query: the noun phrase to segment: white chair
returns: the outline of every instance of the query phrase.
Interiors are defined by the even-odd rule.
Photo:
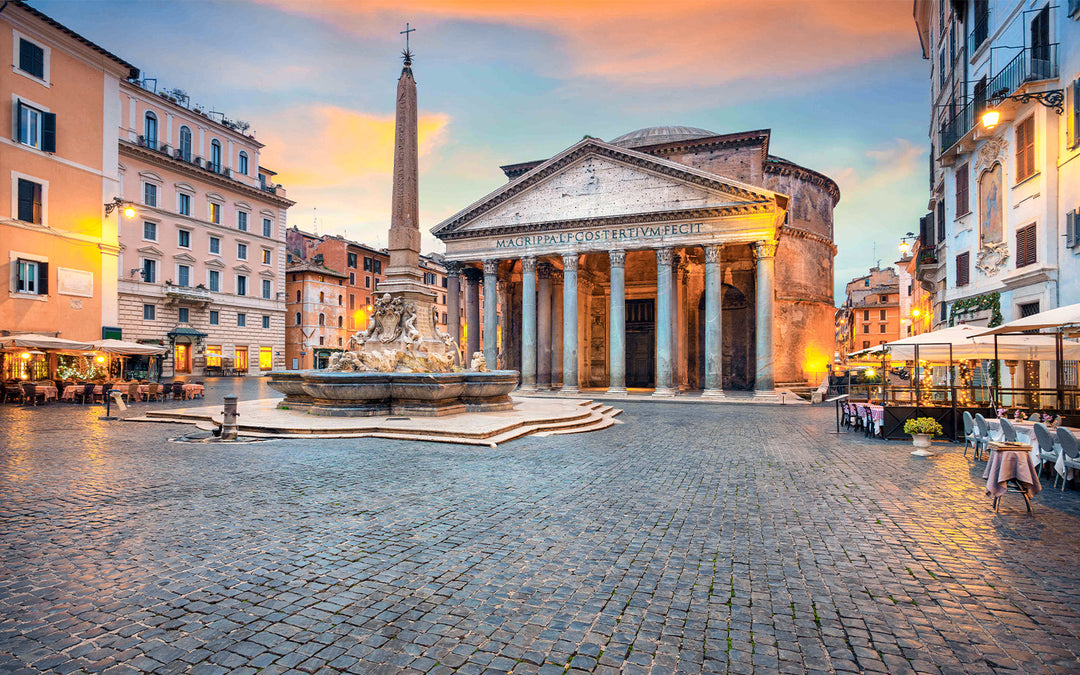
[[[1043,463],[1048,463],[1052,468],[1058,458],[1058,453],[1055,447],[1055,441],[1053,436],[1049,431],[1046,426],[1041,423],[1034,424],[1034,431],[1039,448],[1040,469]]]
[[[974,417],[976,425],[977,433],[976,458],[982,461],[982,455],[984,451],[989,453],[989,445],[991,438],[988,423],[981,413],[977,413]]]
[[[1009,442],[1018,442],[1018,439],[1016,431],[1011,422],[1003,418],[999,420],[1001,427],[1004,441]]]
[[[1062,448],[1066,470],[1071,469],[1076,470],[1080,470],[1080,447],[1076,438],[1067,428],[1058,428],[1057,433],[1058,441]],[[1066,476],[1061,476],[1062,480],[1062,489],[1063,491],[1067,482],[1067,473]],[[1057,482],[1058,476],[1055,471],[1055,488]]]
[[[965,458],[969,445],[977,453],[978,443],[978,436],[975,429],[974,419],[968,410],[963,412],[964,436],[964,454]]]

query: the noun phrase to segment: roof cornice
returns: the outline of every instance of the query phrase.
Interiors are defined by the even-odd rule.
[[[0,9],[9,5],[12,10],[21,10],[29,15],[26,19],[39,21],[72,39],[77,44],[71,45],[84,56],[92,54],[105,58],[112,63],[114,72],[121,78],[137,78],[140,73],[138,68],[48,16],[20,0],[13,0],[3,4]],[[18,27],[28,27],[19,22],[23,17],[17,17],[17,13],[10,13],[6,16],[10,22]]]

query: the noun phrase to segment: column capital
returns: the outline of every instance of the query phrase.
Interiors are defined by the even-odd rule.
[[[564,271],[577,271],[579,262],[579,253],[572,253],[570,254],[565,254],[562,256]]]
[[[623,267],[625,264],[626,251],[619,249],[609,250],[609,256],[611,267]]]
[[[547,262],[540,262],[536,265],[536,269],[539,279],[551,278],[552,274],[553,268],[551,264]]]
[[[464,267],[463,263],[456,261],[448,261],[444,264],[447,276],[452,277],[459,277]]]
[[[500,260],[496,259],[486,259],[482,261],[483,269],[484,274],[496,274]]]
[[[778,245],[778,241],[774,240],[762,240],[753,243],[752,248],[755,261],[776,257],[775,256]]]
[[[564,276],[563,271],[556,268],[551,268],[550,275],[553,285],[562,285],[564,280]]]
[[[711,245],[704,245],[703,247],[705,254],[705,263],[720,263],[723,250],[723,244],[713,244]]]
[[[537,258],[533,256],[529,256],[521,258],[523,272],[529,274],[535,273],[537,265]]]
[[[468,266],[463,268],[462,273],[468,283],[477,283],[481,281],[483,276],[480,270],[474,267]]]
[[[663,247],[655,250],[657,265],[671,266],[675,256],[673,249],[670,247]]]
[[[498,279],[496,283],[497,283],[497,290],[501,297],[507,292],[509,282],[504,279]]]

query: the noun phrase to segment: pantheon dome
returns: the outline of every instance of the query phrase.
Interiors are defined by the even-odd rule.
[[[639,129],[619,136],[611,140],[610,144],[628,148],[633,148],[672,142],[698,139],[716,136],[715,132],[695,127],[681,126],[656,126]]]

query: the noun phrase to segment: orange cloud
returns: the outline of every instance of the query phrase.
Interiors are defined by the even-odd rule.
[[[473,20],[543,31],[561,37],[571,58],[571,72],[558,75],[601,78],[628,85],[716,85],[751,78],[770,84],[773,80],[828,71],[888,57],[915,46],[910,0],[826,0],[808,1],[750,0],[622,0],[618,2],[582,2],[578,0],[534,0],[510,3],[503,0],[416,0],[404,6],[399,0],[368,0],[297,3],[292,0],[260,0],[283,11],[326,21],[339,29],[368,37],[387,34],[403,11],[422,20]]]

